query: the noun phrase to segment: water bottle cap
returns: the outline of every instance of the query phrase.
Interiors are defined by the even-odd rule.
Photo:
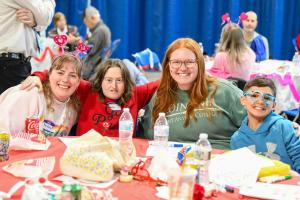
[[[204,133],[200,133],[199,138],[202,139],[207,139],[208,138],[208,134]]]
[[[159,115],[160,116],[165,116],[165,113],[164,112],[160,112]]]
[[[124,113],[125,112],[128,111],[129,113],[129,108],[123,108]]]

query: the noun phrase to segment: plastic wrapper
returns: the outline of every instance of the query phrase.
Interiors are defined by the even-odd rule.
[[[121,169],[129,163],[136,158],[135,152],[131,157],[125,156],[119,146],[118,142],[107,137],[104,137],[100,134],[93,130],[91,130],[85,134],[69,145],[60,160],[60,167],[63,174],[66,175],[86,180],[95,181],[108,181],[112,179],[115,171],[119,171]]]
[[[29,133],[22,132],[18,133],[12,133],[11,136],[10,140],[10,144],[9,148],[15,150],[47,150],[51,144],[49,140],[42,134],[41,133],[39,134]]]
[[[55,163],[55,157],[42,157],[42,158],[23,160],[14,162],[7,165],[3,167],[4,171],[13,175],[17,177],[31,178],[42,177],[47,177],[53,170]]]

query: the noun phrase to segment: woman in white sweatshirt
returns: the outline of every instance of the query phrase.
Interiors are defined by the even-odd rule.
[[[74,93],[79,84],[82,65],[81,61],[76,56],[65,54],[56,58],[53,62],[49,70],[49,74],[46,81],[43,84],[43,92],[38,92],[37,87],[29,91],[20,90],[20,85],[10,88],[1,94],[0,99],[0,131],[4,133],[17,134],[25,131],[25,122],[27,118],[39,118],[39,127],[40,133],[42,133],[46,136],[66,136],[76,121],[79,105],[79,101]]]

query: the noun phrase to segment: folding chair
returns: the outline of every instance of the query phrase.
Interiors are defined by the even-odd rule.
[[[283,111],[279,114],[286,118],[294,122],[297,122],[299,125],[300,120],[299,115],[300,117],[300,107],[295,109]]]
[[[230,77],[226,79],[232,82],[232,83],[240,89],[243,90],[246,83],[246,81],[242,79],[233,77]]]
[[[105,48],[101,51],[100,56],[102,60],[108,59],[118,47],[120,45],[121,41],[121,39],[117,39],[113,41],[110,46],[109,46]]]

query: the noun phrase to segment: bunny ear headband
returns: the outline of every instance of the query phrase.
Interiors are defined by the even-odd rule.
[[[231,22],[229,13],[224,13],[226,14],[222,15],[221,20],[222,18],[222,24],[220,25],[224,25],[226,23],[231,23],[229,24],[233,23]],[[242,12],[239,17],[237,24],[239,25],[241,22],[242,21],[247,20],[248,18],[247,14],[244,12]]]
[[[58,45],[60,50],[61,50],[61,51],[60,55],[65,54],[64,49],[64,47],[67,43],[67,39],[68,41],[67,35],[55,35],[53,38],[54,42]],[[87,52],[90,48],[90,47],[86,45],[82,42],[79,42],[76,47],[76,51],[71,54],[76,57],[81,53],[84,54],[88,53]]]

